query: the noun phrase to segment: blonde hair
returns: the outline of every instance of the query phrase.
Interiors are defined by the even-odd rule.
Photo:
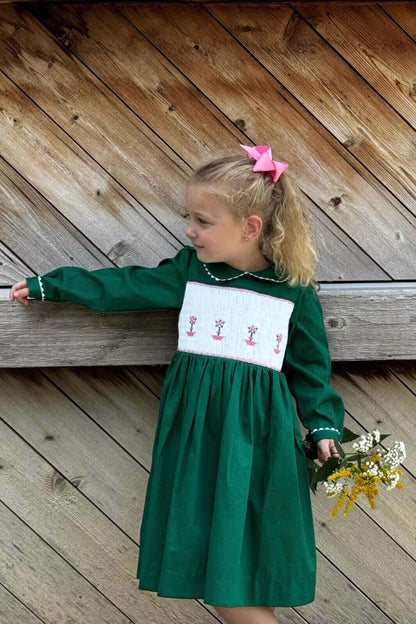
[[[254,161],[248,157],[239,155],[213,160],[194,171],[187,184],[198,184],[207,185],[207,193],[219,196],[237,218],[246,218],[251,215],[258,215],[264,223],[259,239],[260,250],[272,265],[277,275],[287,277],[288,284],[292,287],[313,285],[316,291],[320,289],[319,283],[313,278],[317,262],[317,255],[313,245],[309,217],[300,200],[298,187],[287,173],[283,172],[275,184],[269,172],[253,172]]]

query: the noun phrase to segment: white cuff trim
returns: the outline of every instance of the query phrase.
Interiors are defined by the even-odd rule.
[[[316,428],[311,431],[311,435],[316,432],[318,431],[327,430],[336,431],[340,436],[340,432],[337,428],[331,427],[319,427],[321,428]]]
[[[41,278],[42,277],[38,276],[38,280],[42,296],[42,301],[46,300],[45,299],[45,294]]]

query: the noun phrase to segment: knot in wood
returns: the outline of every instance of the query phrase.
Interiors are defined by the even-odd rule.
[[[242,119],[236,119],[234,123],[241,131],[246,131],[247,129],[245,123],[246,122]]]
[[[80,484],[81,484],[84,479],[84,477],[80,476],[76,477],[75,477],[71,479],[70,480],[70,481],[74,487],[78,488]]]
[[[125,254],[129,247],[128,241],[124,240],[122,240],[117,243],[110,249],[108,253],[108,257],[113,261],[117,260]]]
[[[332,207],[337,207],[341,202],[342,201],[340,197],[334,197],[330,199],[330,203],[334,206]]]
[[[61,492],[65,489],[66,483],[65,478],[56,471],[54,471],[51,480],[51,485],[53,490],[57,490]]]
[[[341,317],[330,317],[328,320],[328,324],[329,328],[334,329],[340,329],[344,327],[346,323],[345,324],[345,320]]]

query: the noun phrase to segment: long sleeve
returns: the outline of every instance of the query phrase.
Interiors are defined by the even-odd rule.
[[[121,268],[115,267],[88,271],[80,267],[68,266],[59,267],[41,276],[26,278],[30,298],[39,299],[43,301],[71,302],[100,311],[142,310],[156,308],[181,308],[191,256],[192,248],[186,245],[175,257],[162,260],[157,267],[151,268],[134,265]]]
[[[296,401],[297,412],[302,423],[310,432],[313,440],[317,441],[324,438],[333,438],[342,439],[345,410],[343,400],[335,390],[330,386],[331,362],[321,304],[313,286],[302,287],[295,307],[293,323],[289,332],[288,343],[282,370],[286,377],[290,391]]]

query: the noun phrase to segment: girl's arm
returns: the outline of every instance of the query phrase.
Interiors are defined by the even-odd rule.
[[[128,310],[140,310],[156,308],[181,308],[191,256],[192,248],[186,246],[173,258],[162,260],[157,267],[151,268],[133,265],[121,268],[116,267],[88,271],[80,267],[69,266],[59,267],[41,276],[26,278],[24,282],[19,282],[12,287],[10,294],[11,302],[15,299],[24,305],[28,305],[27,297],[45,301],[70,302],[101,311]]]
[[[302,288],[295,308],[293,322],[290,332],[282,370],[286,377],[290,391],[296,400],[298,415],[303,425],[308,428],[314,441],[326,439],[342,439],[345,408],[342,398],[330,385],[331,367],[331,361],[320,301],[312,285]]]

